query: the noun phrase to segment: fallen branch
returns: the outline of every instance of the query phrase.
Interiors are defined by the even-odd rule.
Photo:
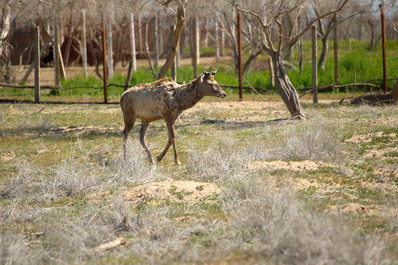
[[[126,239],[122,237],[119,237],[114,240],[100,245],[92,249],[96,252],[100,252],[105,251],[118,247],[118,246],[126,244]]]
[[[371,83],[350,83],[348,84],[339,85],[335,84],[331,84],[323,86],[318,86],[317,89],[320,90],[331,88],[341,88],[351,86],[368,86],[378,88],[380,87]],[[299,96],[300,98],[304,96],[313,92],[313,88],[311,87],[306,87],[304,88],[300,88],[300,90],[308,90]]]

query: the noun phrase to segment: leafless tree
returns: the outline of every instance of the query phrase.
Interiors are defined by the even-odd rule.
[[[327,56],[328,48],[328,38],[335,27],[349,20],[354,17],[368,13],[371,8],[368,4],[372,5],[371,3],[364,1],[353,2],[347,3],[345,8],[340,12],[339,16],[328,16],[321,19],[318,22],[317,32],[322,44],[321,52],[318,63],[318,68],[323,69],[324,71]],[[340,0],[313,0],[310,6],[313,7],[308,11],[319,17],[324,13],[334,9],[339,4]]]
[[[342,10],[349,0],[340,1],[338,6],[334,9],[328,12],[316,16],[310,20],[307,26],[300,31],[296,30],[297,24],[297,20],[302,13],[303,9],[308,5],[308,1],[303,0],[289,1],[278,1],[255,1],[248,3],[242,3],[242,8],[238,8],[243,12],[252,15],[257,19],[264,35],[263,42],[263,49],[271,56],[274,68],[275,83],[282,98],[290,113],[293,118],[304,119],[305,115],[300,105],[298,96],[295,88],[289,79],[283,66],[282,55],[285,50],[294,43],[310,29],[313,24],[326,17],[334,14]],[[294,22],[291,28],[281,22],[282,17],[287,14],[294,17]],[[285,34],[287,30],[289,34]]]
[[[156,0],[157,2],[166,7],[174,13],[177,19],[176,26],[172,35],[171,48],[164,64],[161,68],[158,74],[158,79],[165,77],[168,71],[172,66],[175,57],[177,52],[177,48],[184,25],[186,16],[186,12],[187,0],[166,0],[162,1],[160,0]],[[173,4],[177,6],[172,7]]]

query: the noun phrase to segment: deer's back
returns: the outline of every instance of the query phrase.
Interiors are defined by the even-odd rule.
[[[121,106],[125,116],[127,112],[136,114],[134,115],[139,118],[149,121],[157,120],[158,119],[162,119],[164,114],[169,110],[170,106],[170,100],[176,86],[179,86],[174,82],[167,81],[163,82],[159,82],[147,84],[143,84],[135,86],[123,93],[121,100]]]

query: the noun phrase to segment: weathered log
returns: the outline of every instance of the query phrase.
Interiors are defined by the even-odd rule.
[[[394,100],[392,94],[365,94],[360,96],[359,96],[352,99],[350,102],[353,105],[362,105],[366,104],[371,105],[376,105],[393,104],[394,102]]]
[[[100,245],[94,248],[93,250],[96,252],[106,251],[112,249],[121,245],[127,244],[126,243],[126,239],[122,237],[119,237],[114,240]]]

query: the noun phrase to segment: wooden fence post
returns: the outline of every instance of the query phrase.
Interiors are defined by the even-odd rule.
[[[35,47],[34,51],[35,57],[35,75],[34,73],[35,79],[35,102],[38,103],[40,102],[40,28],[38,27],[36,27],[35,34],[35,43],[34,47]]]
[[[316,25],[314,25],[311,27],[312,31],[312,79],[313,99],[313,103],[317,104],[318,103],[318,99],[317,76],[317,29]]]

